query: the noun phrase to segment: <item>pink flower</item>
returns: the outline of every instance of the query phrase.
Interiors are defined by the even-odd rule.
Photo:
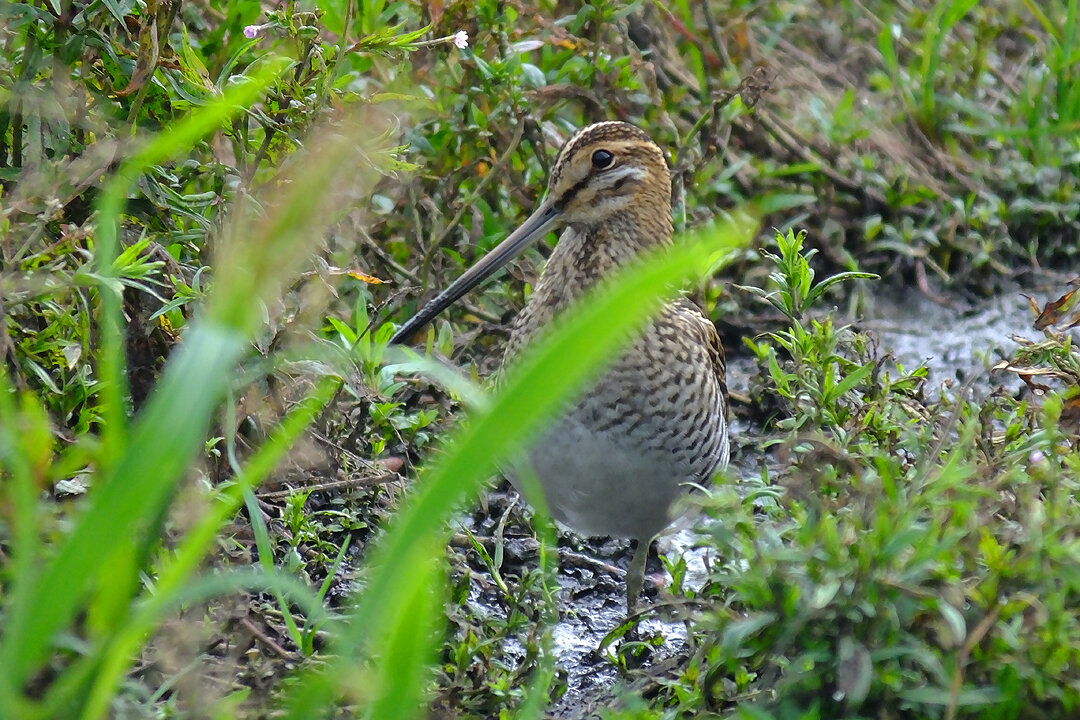
[[[452,41],[455,45],[457,47],[462,49],[468,47],[468,35],[466,31],[462,30],[455,33],[452,37]]]
[[[253,39],[257,37],[260,33],[264,26],[258,25],[249,25],[244,27],[243,32],[244,36],[248,39]]]

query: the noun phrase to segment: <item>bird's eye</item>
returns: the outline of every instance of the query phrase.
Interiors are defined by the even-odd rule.
[[[612,165],[614,158],[613,154],[609,151],[601,149],[595,151],[592,155],[592,165],[594,169],[601,170],[606,169]]]

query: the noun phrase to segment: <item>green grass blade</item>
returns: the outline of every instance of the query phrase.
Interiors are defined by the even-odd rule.
[[[402,665],[427,654],[409,650],[408,657],[395,655],[387,639],[398,635],[401,625],[427,625],[432,619],[409,615],[405,609],[418,609],[432,579],[431,558],[440,556],[446,540],[445,519],[458,502],[495,470],[498,462],[527,441],[562,403],[607,361],[632,331],[646,324],[664,290],[714,261],[718,249],[730,252],[748,233],[747,227],[730,227],[721,232],[708,231],[621,273],[617,281],[589,295],[568,318],[508,372],[506,380],[490,409],[476,413],[449,446],[441,462],[422,477],[416,494],[404,505],[370,560],[371,573],[348,633],[340,638],[334,649],[341,659],[299,683],[289,704],[289,719],[313,717],[312,708],[326,708],[338,692],[333,678],[350,676],[346,668],[351,659],[372,651],[379,655],[378,665],[385,672],[410,672]],[[408,715],[384,715],[374,711],[369,717],[402,719],[420,712],[419,696],[403,698],[393,706]],[[382,695],[400,687],[378,683],[369,689],[372,711],[387,708]]]
[[[231,237],[204,320],[193,324],[124,444],[126,450],[111,466],[103,465],[88,509],[37,578],[27,579],[12,592],[0,659],[6,670],[1,681],[12,696],[43,661],[56,634],[76,616],[95,581],[111,582],[101,571],[123,544],[131,544],[164,511],[191,458],[202,445],[209,418],[232,378],[234,367],[247,348],[247,336],[259,317],[260,299],[273,297],[292,268],[311,250],[309,238],[321,232],[321,225],[330,219],[325,206],[334,200],[330,189],[345,182],[340,176],[361,177],[353,160],[365,149],[358,123],[350,133],[344,123],[322,143],[313,140],[308,146],[341,162],[312,157],[298,164],[291,191],[264,218]]]
[[[0,475],[2,492],[0,499],[5,508],[3,521],[9,524],[11,561],[4,574],[17,587],[35,577],[41,549],[38,500],[39,488],[36,480],[52,452],[52,440],[48,433],[48,422],[43,410],[29,394],[23,396],[21,406],[15,402],[18,398],[10,384],[6,365],[0,365]],[[0,681],[0,708],[16,708],[19,702],[17,688]]]
[[[259,564],[265,571],[269,573],[275,570],[273,549],[268,530],[262,516],[260,507],[253,491],[248,487],[243,490],[244,500],[255,541]],[[289,637],[297,647],[302,647],[303,642],[298,625],[293,617],[291,609],[284,596],[278,593],[276,599]]]
[[[283,458],[303,432],[325,407],[340,385],[340,379],[327,377],[317,386],[316,390],[288,414],[273,430],[265,443],[260,446],[233,483],[219,493],[212,508],[203,514],[159,569],[153,595],[149,596],[140,609],[112,640],[97,675],[83,717],[90,720],[103,717],[108,707],[108,702],[137,653],[137,649],[164,615],[168,607],[174,607],[179,594],[188,592],[190,581],[208,551],[213,545],[222,526],[234,516],[242,504],[244,490],[256,487]],[[316,615],[308,614],[308,623],[312,622]]]
[[[245,349],[245,338],[235,331],[225,331],[212,327],[193,328],[166,371],[160,385],[131,433],[130,446],[141,451],[126,453],[95,490],[90,507],[79,520],[58,553],[33,582],[22,585],[12,599],[0,654],[0,663],[5,669],[2,682],[14,689],[21,686],[46,657],[56,632],[72,620],[94,579],[108,581],[91,569],[100,568],[122,543],[130,543],[140,524],[149,517],[148,509],[159,507],[170,494],[193,453],[200,447],[211,412],[224,389],[231,370]]]

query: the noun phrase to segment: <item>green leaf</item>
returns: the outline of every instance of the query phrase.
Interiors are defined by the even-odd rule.
[[[873,273],[850,271],[833,275],[817,284],[807,295],[806,304],[808,306],[812,305],[822,294],[835,284],[849,280],[858,279],[866,279],[879,280],[880,276]]]
[[[759,612],[761,613],[750,614],[745,617],[730,623],[724,627],[720,643],[725,652],[732,656],[737,656],[745,641],[776,622],[777,618],[773,612]]]
[[[824,399],[826,404],[833,404],[866,378],[876,367],[872,364],[867,364],[859,367],[851,372],[840,382],[826,392]]]

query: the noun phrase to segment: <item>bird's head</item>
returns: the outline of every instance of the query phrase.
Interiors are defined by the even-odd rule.
[[[670,174],[662,151],[643,130],[629,124],[615,121],[597,123],[583,128],[565,142],[559,153],[550,177],[545,205],[549,204],[554,212],[556,225],[568,225],[585,229],[602,225],[616,216],[628,214],[635,215],[640,211],[661,213],[666,216],[670,211]]]
[[[568,226],[587,236],[608,225],[614,236],[629,239],[640,235],[657,243],[670,240],[670,175],[663,151],[640,129],[624,122],[610,121],[587,125],[569,138],[560,149],[550,176],[547,195],[538,208],[511,234],[403,325],[391,339],[391,344],[403,342],[436,317],[439,313],[506,264],[526,248],[553,230]],[[640,248],[626,248],[626,252],[635,252]],[[650,223],[657,227],[645,228]]]

